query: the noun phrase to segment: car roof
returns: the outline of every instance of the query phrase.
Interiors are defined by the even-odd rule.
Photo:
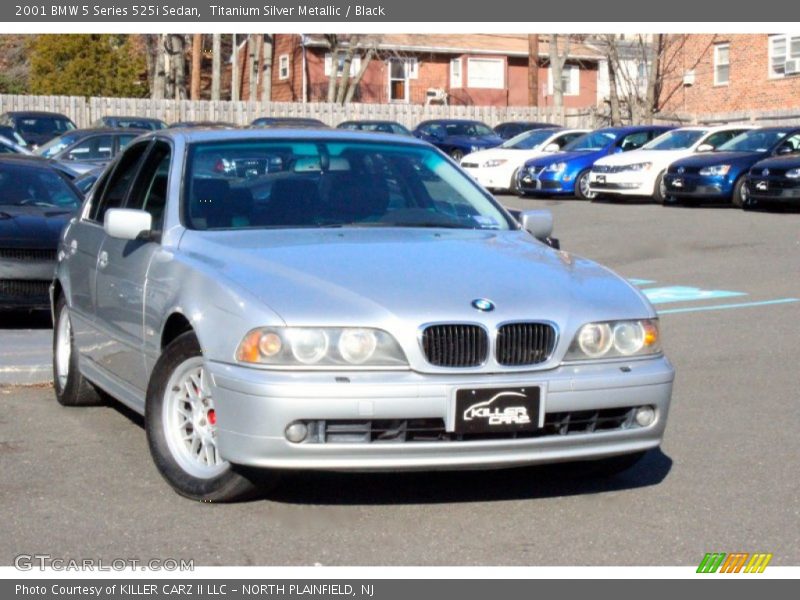
[[[158,118],[152,117],[133,116],[127,115],[105,115],[98,120],[109,119],[134,120],[145,121],[165,122],[163,120]]]
[[[32,117],[57,117],[72,121],[67,116],[61,113],[52,112],[44,111],[9,111],[4,114],[11,116]]]
[[[485,124],[484,122],[476,119],[460,119],[445,118],[441,119],[431,119],[420,122],[418,126],[429,123],[476,123]]]
[[[316,140],[377,142],[381,141],[393,144],[402,144],[429,147],[429,143],[410,137],[404,137],[393,134],[373,132],[364,132],[341,129],[280,128],[276,129],[264,128],[243,129],[181,128],[175,128],[146,133],[145,137],[154,137],[181,140],[188,144],[193,143],[215,141],[242,140],[286,140],[311,141]]]
[[[96,127],[98,128],[90,128],[76,129],[65,132],[60,136],[68,135],[73,136],[86,137],[90,135],[99,134],[111,134],[124,135],[132,133],[143,133],[151,131],[146,129],[130,128]]]
[[[43,167],[50,166],[55,163],[47,158],[36,155],[14,154],[0,154],[0,163],[6,162],[7,163],[14,163],[32,166],[39,166]]]
[[[341,122],[340,124],[351,123],[358,123],[373,124],[382,123],[397,124],[402,125],[398,121],[387,119],[352,119],[354,120],[349,120]]]

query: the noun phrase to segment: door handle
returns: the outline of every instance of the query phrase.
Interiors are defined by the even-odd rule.
[[[106,251],[102,251],[99,256],[98,265],[100,269],[101,269],[105,268],[108,264],[108,254]]]

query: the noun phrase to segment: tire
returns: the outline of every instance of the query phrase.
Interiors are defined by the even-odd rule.
[[[509,186],[509,193],[519,196],[524,196],[523,192],[519,189],[518,181],[519,169],[516,169],[511,176],[511,180]]]
[[[584,461],[570,464],[570,473],[577,476],[604,477],[612,477],[630,469],[640,462],[646,455],[648,451],[641,451],[639,452],[620,455],[598,460],[590,461]]]
[[[589,185],[590,169],[585,170],[580,172],[575,181],[575,195],[578,199],[585,200],[591,200],[597,197],[597,193],[589,191]]]
[[[78,364],[79,360],[75,346],[68,306],[64,297],[60,295],[56,302],[55,313],[55,322],[53,326],[53,377],[56,400],[63,406],[95,406],[105,404],[103,397],[98,392],[80,373]]]
[[[256,488],[254,482],[243,471],[220,457],[214,440],[216,436],[216,414],[213,410],[213,399],[203,383],[207,376],[199,343],[194,333],[190,331],[181,335],[168,345],[155,365],[147,390],[145,414],[145,428],[151,455],[160,473],[178,494],[191,499],[206,502],[228,502],[243,499],[253,494]],[[185,415],[191,411],[191,418]]]
[[[665,171],[662,171],[657,177],[654,185],[653,198],[656,202],[662,205],[668,205],[674,201],[667,200],[671,198],[667,193],[666,186],[664,180]]]
[[[732,197],[732,204],[737,207],[744,208],[744,205],[749,202],[749,192],[746,187],[746,180],[745,176],[740,176],[736,181],[734,185]]]
[[[464,152],[461,150],[457,148],[451,150],[449,154],[452,159],[459,165],[461,160],[464,156]]]

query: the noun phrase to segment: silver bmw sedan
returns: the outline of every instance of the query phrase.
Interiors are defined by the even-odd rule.
[[[656,312],[640,292],[605,267],[551,247],[552,216],[535,210],[512,216],[444,154],[428,144],[411,138],[339,131],[281,130],[162,130],[134,141],[103,174],[60,239],[57,273],[52,288],[55,390],[59,403],[72,406],[97,403],[103,392],[144,415],[150,451],[160,473],[179,494],[207,502],[239,499],[286,469],[374,470],[493,468],[552,462],[592,461],[593,472],[610,474],[629,467],[662,442],[675,372],[661,350]]]

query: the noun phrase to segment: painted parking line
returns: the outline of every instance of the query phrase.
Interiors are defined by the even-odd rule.
[[[633,285],[638,286],[648,285],[651,284],[656,283],[655,281],[651,280],[643,279],[631,278],[627,280]]]
[[[780,299],[726,304],[703,306],[675,308],[672,309],[658,310],[658,314],[668,314],[707,311],[719,310],[754,307],[793,303],[800,302],[800,298],[782,298]]]
[[[647,288],[641,290],[652,304],[661,304],[677,302],[685,302],[728,298],[747,295],[746,293],[726,290],[708,290],[695,287],[685,286],[671,286],[667,287]]]

